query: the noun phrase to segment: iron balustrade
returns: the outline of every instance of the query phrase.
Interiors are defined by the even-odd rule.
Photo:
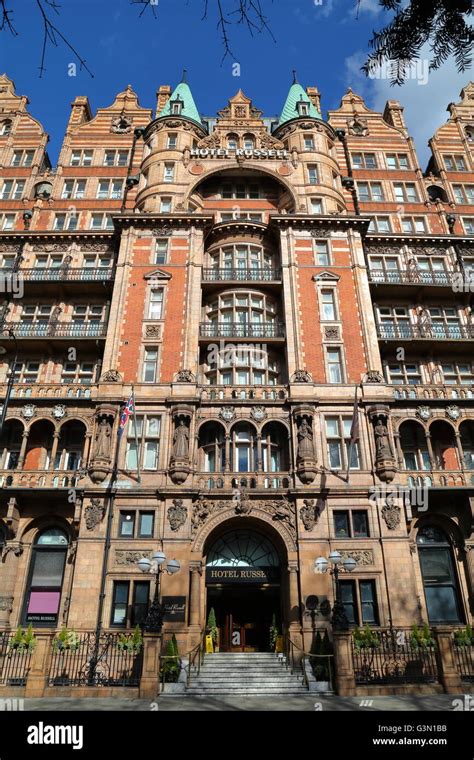
[[[30,268],[20,269],[15,272],[15,275],[27,281],[61,282],[78,281],[112,281],[114,277],[114,271],[110,268],[63,268],[59,267],[57,268]]]
[[[76,645],[59,648],[57,643],[51,642],[52,649],[48,682],[49,686],[102,686],[139,687],[143,660],[143,644],[137,652],[120,646],[120,633],[101,633],[97,639],[97,633],[87,632],[78,632]],[[92,661],[97,657],[96,662]]]
[[[373,629],[373,634],[378,638],[378,645],[357,648],[354,638],[352,642],[352,653],[356,684],[405,684],[432,683],[438,681],[438,673],[435,646],[416,646],[412,640],[410,629],[395,629],[383,630]]]
[[[381,324],[377,325],[377,334],[379,339],[386,340],[472,340],[474,337],[474,325],[451,324],[437,323],[417,325],[399,323],[401,324]]]
[[[254,323],[230,323],[222,322],[210,323],[200,323],[200,336],[214,338],[218,337],[225,338],[256,338],[260,339],[279,338],[284,338],[284,327],[282,323],[278,322]]]
[[[399,270],[386,270],[388,271],[370,270],[368,274],[370,283],[380,285],[394,285],[434,286],[452,287],[452,273],[446,272],[435,272],[417,271],[413,272],[406,270]]]
[[[281,269],[277,268],[203,268],[203,282],[210,282],[241,281],[248,282],[268,282],[281,280]]]
[[[15,634],[14,632],[2,632],[0,635],[0,684],[15,686],[24,686],[31,666],[32,651],[22,650],[12,645]]]
[[[462,681],[474,683],[474,644],[458,644],[455,640],[453,643],[453,649],[456,668],[460,676]]]
[[[34,322],[16,322],[4,323],[1,329],[5,331],[9,329],[12,330],[16,338],[32,338],[36,339],[53,338],[101,338],[106,336],[107,326],[106,322],[95,323],[85,322],[77,323],[67,322],[51,321],[46,323]]]

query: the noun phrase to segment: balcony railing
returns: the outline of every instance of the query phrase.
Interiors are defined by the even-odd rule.
[[[2,329],[5,330],[12,330],[16,338],[32,338],[36,339],[53,338],[101,338],[106,336],[107,326],[106,322],[96,323],[89,323],[85,322],[79,323],[51,321],[46,323],[33,322],[29,323],[16,322],[4,323]]]
[[[11,398],[21,398],[36,399],[40,398],[53,399],[90,399],[92,394],[97,388],[96,384],[63,383],[49,384],[39,384],[35,383],[14,383],[12,389]],[[2,383],[0,386],[0,399],[6,396],[7,383]]]
[[[446,488],[474,486],[474,471],[448,470],[439,470],[429,469],[416,471],[410,470],[401,470],[399,474],[401,482],[411,488],[420,489],[438,487]]]
[[[288,397],[288,391],[286,386],[260,386],[256,385],[252,386],[225,386],[221,385],[217,386],[203,385],[201,388],[201,401],[233,401],[244,400],[261,401],[270,400],[274,401],[278,400],[283,401]]]
[[[78,484],[80,477],[79,471],[59,470],[50,471],[40,470],[22,470],[14,471],[10,470],[6,471],[0,471],[0,488],[24,488],[39,489],[46,488],[50,489],[63,488],[70,488],[74,487]]]
[[[378,338],[384,340],[446,340],[450,341],[465,340],[472,340],[474,337],[474,325],[449,324],[426,324],[422,325],[408,324],[381,324],[377,326]]]
[[[474,384],[468,385],[426,385],[419,382],[417,385],[398,385],[393,387],[393,394],[396,399],[417,399],[421,400],[454,399],[474,399]]]
[[[200,336],[214,338],[218,337],[225,338],[256,338],[263,339],[284,337],[284,327],[282,323],[277,322],[255,323],[233,323],[218,322],[214,323],[200,323]]]
[[[380,285],[400,285],[423,286],[431,286],[452,287],[452,273],[444,272],[433,272],[417,271],[413,272],[406,270],[391,270],[385,271],[373,270],[368,273],[370,283]]]
[[[269,282],[281,280],[281,269],[271,268],[203,268],[203,282],[210,282],[241,281],[248,282]]]
[[[105,282],[112,281],[114,277],[114,272],[112,268],[59,268],[20,268],[15,275],[22,277],[26,281],[64,282],[75,281],[98,281]]]
[[[231,490],[239,487],[243,487],[250,490],[254,489],[283,490],[290,488],[294,485],[292,474],[287,472],[283,473],[217,473],[203,473],[197,474],[197,480],[199,488],[203,490]]]

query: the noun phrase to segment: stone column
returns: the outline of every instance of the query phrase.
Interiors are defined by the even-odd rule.
[[[30,670],[28,674],[25,690],[25,697],[33,698],[34,697],[43,697],[47,686],[52,650],[52,641],[54,633],[40,633],[36,635],[36,643],[33,651]]]
[[[437,657],[440,679],[446,693],[451,694],[458,694],[462,692],[461,678],[456,666],[453,648],[452,629],[448,627],[443,627],[439,626],[434,628],[434,632],[437,643]]]
[[[293,630],[297,629],[299,632],[300,624],[300,604],[298,584],[298,567],[296,562],[289,562],[288,571],[289,576],[288,581],[288,608],[289,606],[288,616],[290,631],[293,627]]]
[[[140,680],[139,695],[141,699],[145,698],[153,699],[158,695],[160,686],[160,656],[161,650],[162,634],[151,633],[145,632],[143,638],[143,662],[142,675]]]
[[[91,433],[88,433],[85,437],[85,439],[82,458],[82,465],[80,466],[87,466],[90,450],[91,439],[92,437]]]
[[[258,433],[257,436],[257,470],[259,473],[263,471],[263,467],[262,446],[262,437],[260,433]]]
[[[426,436],[426,440],[430,462],[431,468],[433,470],[437,469],[431,439],[431,433],[427,430],[425,434]]]
[[[22,435],[22,441],[17,465],[17,469],[20,470],[23,468],[26,452],[26,451],[30,430],[25,430]]]
[[[230,435],[226,433],[225,440],[225,472],[230,472],[231,467],[229,466],[231,465],[230,458]]]
[[[352,653],[352,632],[348,631],[334,631],[333,634],[334,659],[335,663],[336,687],[338,696],[356,696],[356,689],[354,669]]]
[[[18,571],[18,558],[23,553],[23,549],[20,543],[15,540],[6,544],[3,548],[0,561],[1,563],[0,572],[1,576],[0,597],[0,630],[10,630],[10,616],[13,606],[14,594]]]
[[[465,471],[464,454],[461,441],[461,436],[459,432],[460,431],[455,431],[455,436],[457,452],[458,452],[460,470]]]
[[[49,467],[49,471],[53,471],[59,443],[60,433],[59,431],[55,431],[53,435],[53,442],[51,452],[51,457]]]
[[[200,616],[201,586],[201,579],[202,567],[200,562],[191,562],[190,565],[191,578],[190,601],[190,625],[200,628],[201,621]]]
[[[403,453],[401,445],[400,434],[397,430],[395,433],[394,431],[394,438],[399,466],[400,469],[404,468],[404,460]]]

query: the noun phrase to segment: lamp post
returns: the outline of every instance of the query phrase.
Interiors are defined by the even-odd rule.
[[[9,329],[2,332],[6,332],[10,338],[14,341],[14,349],[15,351],[13,363],[13,367],[11,368],[8,380],[6,394],[0,418],[0,435],[2,434],[12,389],[15,377],[15,372],[18,356],[18,343],[13,331]],[[0,355],[6,353],[6,349],[2,346],[0,346]]]
[[[149,632],[160,633],[162,629],[165,610],[160,600],[160,585],[162,572],[166,572],[169,575],[173,575],[179,572],[181,567],[179,561],[175,559],[167,560],[165,553],[161,551],[153,553],[151,560],[146,557],[142,557],[137,563],[140,570],[144,573],[151,573],[156,576],[154,597],[143,626],[144,630]]]
[[[314,565],[316,570],[323,573],[328,572],[334,576],[335,586],[335,600],[332,612],[331,623],[335,630],[347,630],[349,627],[349,623],[341,597],[339,580],[340,566],[347,572],[352,572],[355,568],[358,562],[352,557],[347,557],[343,559],[340,553],[336,550],[330,552],[328,558],[321,556],[315,560]]]

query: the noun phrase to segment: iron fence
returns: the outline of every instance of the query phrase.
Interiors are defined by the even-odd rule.
[[[352,646],[355,679],[357,684],[411,684],[436,682],[438,678],[438,671],[434,646],[418,646],[411,640],[411,631],[402,629],[374,631],[378,641],[375,645],[364,647],[358,646],[354,640]]]
[[[25,686],[31,663],[32,652],[13,646],[14,634],[9,632],[2,632],[0,635],[0,683],[12,686]]]
[[[139,687],[142,669],[143,653],[142,646],[139,651],[129,649],[121,645],[121,634],[115,633],[103,633],[98,637],[94,632],[79,633],[75,643],[66,647],[58,648],[57,642],[52,644],[53,649],[48,680],[48,686],[102,686]]]
[[[455,642],[453,644],[454,657],[457,669],[462,681],[474,683],[474,645],[462,645]]]

